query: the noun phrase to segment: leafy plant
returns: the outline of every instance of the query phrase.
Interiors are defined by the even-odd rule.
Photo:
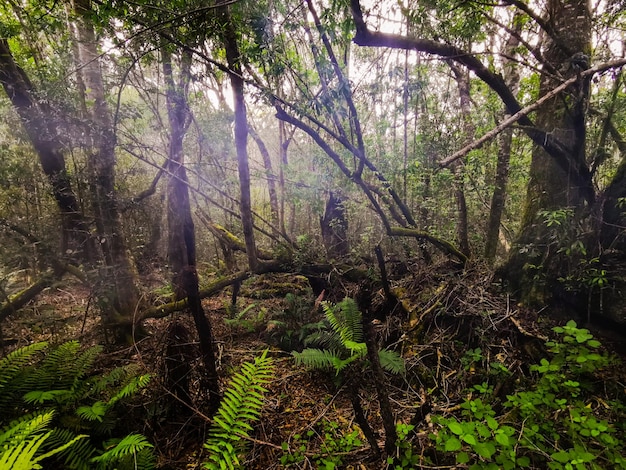
[[[322,304],[328,327],[315,332],[305,339],[305,344],[311,344],[321,346],[317,348],[307,348],[300,352],[292,352],[297,365],[301,364],[312,369],[319,369],[334,370],[337,377],[351,363],[357,363],[365,358],[367,351],[366,345],[363,341],[363,328],[361,314],[354,299],[347,298],[335,306],[327,301]],[[404,371],[404,363],[401,357],[393,351],[381,350],[379,354],[381,365],[384,369],[392,373],[400,373]]]
[[[402,423],[397,423],[396,428],[398,439],[396,444],[397,450],[395,456],[389,456],[387,459],[387,464],[395,470],[409,469],[413,469],[418,467],[420,460],[419,454],[415,453],[411,444],[408,438],[409,434],[413,431],[414,427],[413,425]]]
[[[282,447],[284,453],[281,457],[280,461],[281,465],[286,466],[299,463],[305,460],[307,450],[313,441],[317,439],[321,441],[319,445],[319,451],[311,452],[311,460],[316,464],[316,468],[325,469],[334,469],[340,467],[343,463],[343,455],[361,447],[363,443],[359,437],[359,433],[358,429],[354,429],[346,431],[341,428],[340,424],[335,421],[324,420],[318,425],[316,425],[317,431],[312,429],[308,430],[305,435],[297,434],[294,435],[291,443],[283,442]]]
[[[73,445],[78,441],[89,436],[83,435],[76,436],[62,445],[54,448],[45,453],[41,453],[40,449],[53,432],[48,428],[53,418],[54,411],[47,412],[33,415],[27,415],[12,423],[0,433],[0,469],[22,470],[39,469],[43,467],[38,463],[45,459],[65,450]]]
[[[240,457],[245,449],[245,438],[249,437],[249,432],[253,429],[250,423],[259,419],[263,403],[263,393],[268,391],[262,386],[270,381],[273,368],[271,358],[267,358],[267,350],[265,350],[260,357],[255,358],[253,362],[244,362],[239,372],[234,375],[228,386],[209,432],[209,436],[204,446],[209,452],[209,461],[204,463],[204,468],[213,469],[229,469],[242,468]]]
[[[34,466],[42,459],[52,457],[66,468],[73,469],[114,468],[154,468],[153,456],[146,445],[142,449],[123,447],[124,438],[115,445],[111,444],[105,452],[100,444],[114,432],[117,419],[117,404],[135,394],[147,385],[150,379],[149,375],[138,375],[135,367],[116,368],[105,374],[90,376],[94,363],[102,348],[97,346],[81,351],[78,341],[71,341],[51,348],[45,343],[37,343],[14,351],[0,361],[0,423],[6,426],[3,433],[7,435],[20,435],[23,424],[29,422],[37,416],[45,416],[44,428],[22,440],[21,454],[32,453],[30,460]]]
[[[253,303],[244,308],[242,311],[232,315],[232,318],[225,318],[223,323],[232,328],[241,328],[249,332],[253,332],[260,325],[264,322],[267,311],[263,306],[256,315],[249,314],[254,311],[256,304]]]
[[[610,363],[609,357],[599,351],[600,344],[587,329],[579,328],[574,321],[569,321],[565,326],[553,328],[561,337],[560,341],[546,342],[551,357],[542,359],[540,363],[530,367],[536,378],[526,388],[508,396],[503,406],[509,411],[505,416],[498,417],[490,403],[492,389],[487,383],[473,388],[484,396],[464,401],[460,418],[435,416],[433,420],[440,428],[430,435],[439,450],[454,454],[457,465],[469,465],[469,469],[511,469],[515,468],[582,469],[626,468],[623,439],[616,438],[617,424],[624,421],[624,406],[617,402],[606,402],[605,408],[611,410],[612,415],[602,416],[603,407],[593,408],[590,401],[594,396],[594,382],[603,368]]]

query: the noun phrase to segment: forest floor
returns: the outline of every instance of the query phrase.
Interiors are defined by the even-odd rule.
[[[413,272],[393,281],[393,290],[405,308],[400,312],[392,312],[378,327],[379,342],[399,352],[405,360],[406,373],[389,377],[388,389],[396,422],[416,424],[412,439],[420,457],[433,459],[430,414],[451,415],[472,393],[472,387],[487,382],[494,387],[494,396],[504,396],[515,387],[514,381],[497,375],[494,364],[502,364],[510,373],[507,377],[527,376],[529,364],[537,364],[546,353],[545,342],[551,335],[551,327],[569,320],[563,312],[554,315],[525,308],[494,288],[490,276],[479,269],[457,273],[434,269]],[[290,349],[301,349],[308,325],[314,325],[324,317],[303,278],[284,276],[265,277],[245,282],[235,309],[229,308],[230,292],[202,301],[213,327],[221,385],[225,386],[243,361],[250,361],[269,348],[274,370],[261,417],[248,444],[246,469],[301,468],[327,468],[329,460],[341,468],[367,469],[386,468],[386,464],[373,460],[370,447],[356,424],[347,389],[333,382],[333,373],[312,372],[295,365]],[[173,324],[181,325],[191,335],[187,345],[191,354],[200,357],[192,319],[184,311],[163,319],[146,320],[147,335],[125,349],[108,346],[96,365],[100,371],[133,362],[154,376],[149,388],[133,400],[120,429],[144,433],[155,445],[160,469],[199,468],[207,456],[202,447],[210,422],[205,415],[209,398],[204,390],[201,360],[192,360],[190,385],[194,410],[181,412],[163,380]],[[61,342],[76,338],[84,346],[107,343],[88,288],[70,283],[48,289],[37,301],[6,319],[2,325],[3,355],[10,350],[38,341]],[[359,393],[367,419],[376,434],[381,450],[384,446],[384,432],[370,373],[363,369]],[[609,352],[624,352],[626,340],[608,331],[594,331]],[[609,380],[626,383],[624,371],[616,365]],[[145,282],[155,292],[159,283],[154,278]]]

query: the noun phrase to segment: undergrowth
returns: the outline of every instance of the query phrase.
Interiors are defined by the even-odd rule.
[[[122,469],[155,468],[151,444],[140,434],[132,434],[121,437],[117,435],[116,426],[119,415],[119,404],[139,392],[149,381],[149,375],[140,375],[136,367],[130,366],[117,368],[107,373],[94,374],[93,363],[101,352],[101,347],[97,346],[82,350],[78,341],[70,341],[54,347],[45,342],[37,343],[18,349],[0,360],[0,470],[42,468],[40,462],[45,459],[45,468],[88,469]]]
[[[470,392],[473,397],[461,403],[459,415],[453,416],[433,416],[434,429],[430,436],[441,456],[441,463],[454,464],[474,470],[484,469],[544,468],[556,470],[626,468],[625,422],[626,409],[619,399],[602,400],[599,393],[606,392],[602,378],[605,370],[615,359],[600,351],[600,344],[586,329],[578,328],[573,320],[563,326],[552,329],[560,338],[546,343],[550,355],[531,367],[532,376],[517,386],[517,390],[501,400],[494,395],[492,386],[487,382],[474,386]]]

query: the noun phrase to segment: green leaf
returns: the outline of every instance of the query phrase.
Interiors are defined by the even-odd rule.
[[[470,434],[463,434],[461,437],[463,441],[467,443],[468,444],[472,445],[472,446],[477,444],[477,441],[474,435]]]
[[[448,452],[454,452],[459,450],[462,448],[462,444],[460,440],[455,437],[450,437],[445,443],[444,449]]]
[[[460,435],[464,433],[463,428],[459,422],[455,421],[451,421],[447,423],[447,427],[451,430],[450,431],[457,435]]]
[[[552,459],[558,462],[563,463],[569,462],[570,458],[569,452],[564,451],[560,451],[551,455]]]
[[[509,438],[506,434],[502,433],[497,433],[495,436],[495,440],[501,445],[506,447],[510,446],[510,442]]]
[[[493,417],[489,416],[486,417],[486,422],[489,427],[491,430],[495,430],[498,429],[499,425],[499,424]]]

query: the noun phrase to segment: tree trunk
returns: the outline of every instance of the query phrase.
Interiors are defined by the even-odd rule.
[[[184,51],[181,61],[179,85],[175,84],[171,54],[165,47],[161,50],[164,76],[167,88],[166,98],[170,131],[167,213],[168,231],[168,259],[174,275],[173,284],[177,299],[187,298],[187,304],[192,314],[198,334],[206,374],[207,386],[210,396],[210,410],[211,414],[217,411],[220,400],[219,385],[213,346],[212,326],[206,316],[202,306],[199,291],[199,283],[196,265],[196,252],[195,229],[190,206],[187,174],[184,164],[183,140],[191,119],[187,99],[188,86],[190,78],[191,54]]]
[[[347,236],[348,225],[344,203],[345,199],[340,190],[334,192],[330,192],[326,206],[324,216],[320,219],[321,231],[324,244],[329,259],[335,259],[347,256],[349,253],[349,246]]]
[[[44,103],[35,102],[35,90],[24,70],[15,62],[6,39],[0,37],[0,82],[19,116],[37,154],[43,170],[52,188],[52,193],[61,214],[62,235],[61,250],[63,254],[71,253],[74,258],[87,262],[92,261],[94,249],[88,226],[81,213],[76,195],[72,189],[70,179],[67,173],[60,133],[54,121],[55,112]]]
[[[457,161],[451,166],[454,174],[454,191],[457,208],[457,237],[460,251],[464,254],[469,257],[471,253],[468,234],[468,221],[467,204],[464,189],[464,166],[462,162]],[[448,63],[454,74],[458,86],[459,98],[459,104],[463,121],[463,132],[465,140],[469,141],[473,140],[474,131],[474,127],[471,122],[471,113],[470,82],[469,71],[462,69],[450,62]]]
[[[137,285],[137,273],[124,239],[115,186],[115,155],[116,137],[107,105],[94,28],[91,19],[93,13],[89,0],[75,0],[74,8],[77,15],[76,28],[79,55],[86,92],[87,101],[93,103],[88,110],[92,128],[91,139],[93,148],[88,154],[88,166],[90,174],[90,183],[99,241],[103,252],[106,268],[102,271],[107,292],[102,293],[107,300],[101,304],[104,308],[105,322],[116,316],[132,316],[138,306],[139,296]],[[117,332],[117,340],[128,339],[129,332]],[[120,337],[124,333],[124,338]]]
[[[519,238],[506,267],[507,277],[512,287],[519,291],[521,298],[531,303],[548,301],[553,289],[552,282],[557,276],[558,262],[550,250],[549,231],[541,212],[573,208],[575,217],[579,217],[589,196],[584,193],[590,184],[580,185],[579,168],[585,168],[586,107],[589,89],[587,80],[582,79],[566,93],[555,96],[537,110],[536,125],[560,141],[571,162],[571,172],[562,166],[539,145],[534,144],[526,199]],[[589,54],[591,37],[591,15],[587,0],[562,1],[550,0],[547,4],[545,19],[552,27],[555,36],[547,36],[544,57],[547,62],[540,80],[540,96],[545,95],[560,83],[549,70],[558,70],[568,79],[587,67],[573,59],[575,53]]]
[[[494,261],[499,241],[500,227],[505,205],[513,134],[513,129],[509,127],[503,131],[499,138],[499,142],[495,177],[489,217],[486,230],[485,253],[485,258],[490,264]],[[505,63],[504,70],[504,80],[513,93],[517,94],[520,78],[515,59],[517,55],[516,50],[520,42],[516,34],[511,34],[504,48],[503,55]],[[517,12],[512,19],[512,28],[514,33],[519,33],[521,29],[521,15]],[[503,112],[503,120],[510,116],[505,108]]]
[[[267,180],[270,206],[271,220],[273,226],[272,231],[275,236],[279,236],[280,226],[280,214],[276,184],[276,176],[274,173],[270,154],[264,142],[252,127],[249,128],[249,133],[256,143],[262,156]]]
[[[227,5],[220,9],[223,26],[223,39],[228,66],[230,70],[230,82],[233,90],[234,110],[234,124],[235,144],[237,153],[240,190],[240,209],[243,232],[249,266],[252,271],[256,271],[258,267],[258,261],[254,234],[250,185],[250,175],[247,145],[248,129],[247,115],[244,92],[244,81],[242,75],[242,66],[235,28]]]

